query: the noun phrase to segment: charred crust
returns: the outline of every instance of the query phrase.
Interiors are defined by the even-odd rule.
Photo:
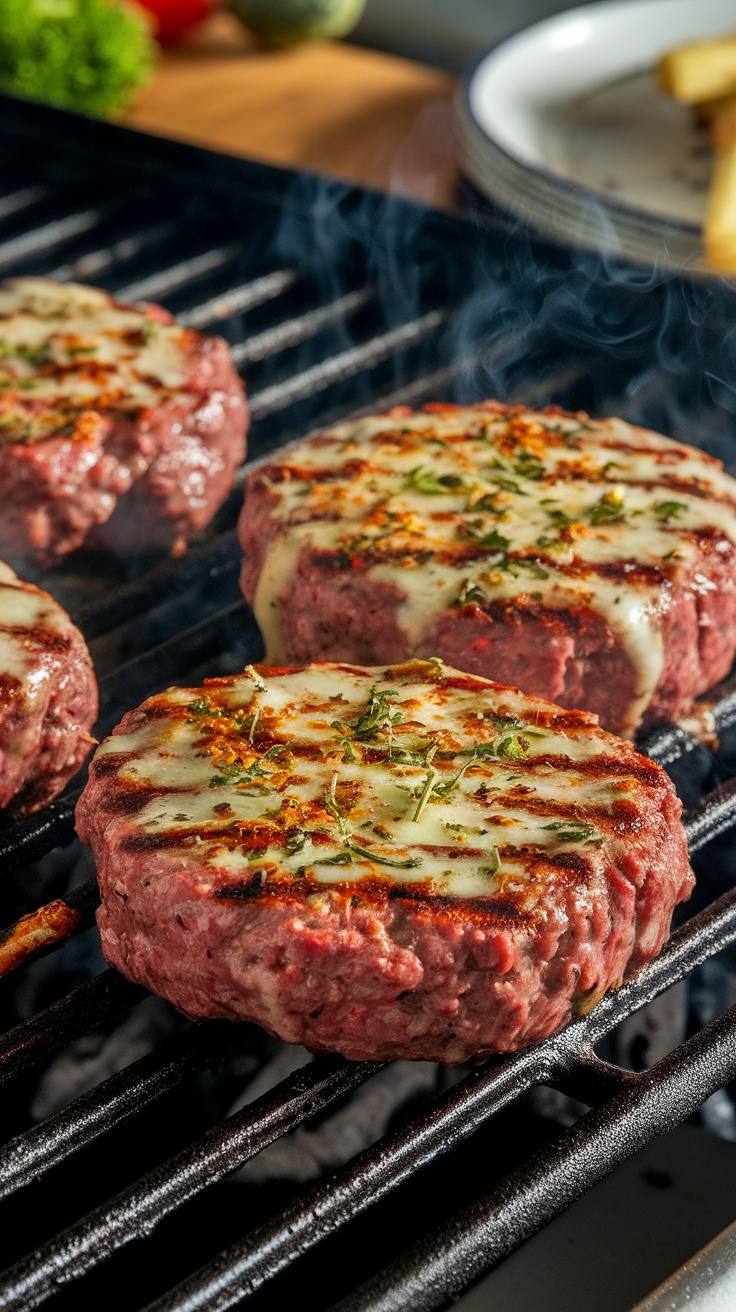
[[[139,811],[150,802],[161,797],[169,797],[187,790],[175,787],[155,786],[146,782],[137,782],[118,778],[116,785],[107,790],[98,802],[99,810],[112,814],[133,814]]]
[[[108,753],[102,756],[98,756],[91,762],[90,771],[98,778],[103,778],[120,770],[138,755],[137,753]]]
[[[22,688],[21,681],[17,678],[5,672],[0,672],[0,706],[4,705],[9,705],[11,701],[17,700]]]

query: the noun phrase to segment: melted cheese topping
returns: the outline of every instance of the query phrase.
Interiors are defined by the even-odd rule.
[[[145,310],[116,303],[106,292],[75,284],[58,284],[45,279],[19,278],[0,284],[0,442],[26,442],[74,429],[74,421],[84,409],[123,409],[134,412],[157,404],[185,387],[185,351],[192,334],[177,325],[163,322]]]
[[[73,630],[70,619],[47,593],[21,581],[8,566],[0,561],[0,706],[9,699],[16,703],[20,695],[25,711],[30,712],[47,697],[49,680],[53,677],[53,668],[49,661],[38,661],[38,651],[56,639],[68,639]],[[15,755],[23,755],[27,743],[22,729],[11,737],[8,745]]]
[[[505,894],[531,908],[544,904],[544,883],[568,877],[582,888],[611,855],[610,847],[641,826],[641,796],[662,791],[665,775],[626,744],[599,729],[587,713],[564,711],[474,676],[459,674],[438,662],[414,661],[385,670],[318,664],[291,671],[251,666],[243,676],[212,680],[203,689],[172,689],[150,700],[132,716],[132,728],[107,739],[98,750],[93,768],[114,788],[116,816],[128,813],[122,845],[140,853],[172,848],[201,869],[200,892],[235,897],[335,885],[366,897],[378,890],[471,899]]]
[[[676,574],[697,559],[697,531],[714,530],[736,543],[736,484],[717,462],[700,451],[614,419],[599,422],[553,410],[536,413],[489,402],[476,407],[432,406],[419,413],[397,411],[341,425],[291,448],[283,462],[271,464],[254,476],[278,501],[273,514],[279,533],[269,545],[253,605],[272,664],[287,663],[280,607],[294,581],[300,554],[308,552],[329,571],[360,570],[400,591],[398,622],[407,635],[407,651],[425,655],[439,615],[449,608],[483,607],[519,598],[559,610],[587,606],[601,612],[630,659],[638,680],[626,731],[633,733],[659,682],[665,664],[660,624]],[[693,586],[713,587],[697,574]]]

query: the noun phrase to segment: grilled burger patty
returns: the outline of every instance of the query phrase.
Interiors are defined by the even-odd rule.
[[[341,425],[300,443],[250,474],[239,530],[245,557],[241,583],[266,639],[267,659],[275,665],[325,659],[378,663],[436,654],[457,667],[520,686],[527,693],[596,712],[606,728],[625,735],[684,714],[695,697],[728,673],[736,646],[736,483],[705,453],[616,419],[597,421],[551,408],[539,412],[487,402],[471,407],[433,405],[416,414],[405,408]]]
[[[12,559],[31,557],[46,565],[86,542],[125,552],[172,546],[207,524],[229,490],[235,468],[244,459],[247,416],[242,383],[233,366],[227,342],[178,326],[167,312],[155,306],[140,308],[121,304],[95,288],[24,277],[0,284],[0,484],[5,495],[0,516],[0,551]]]
[[[547,1036],[656,954],[668,933],[673,906],[689,894],[693,882],[676,792],[662,769],[595,725],[595,717],[527,698],[516,690],[432,662],[414,661],[386,669],[320,663],[296,669],[251,667],[241,676],[209,680],[201,689],[170,689],[129,714],[97,751],[77,813],[78,832],[95,850],[103,901],[98,917],[105,956],[123,974],[165,996],[188,1016],[252,1019],[287,1041],[360,1059],[406,1057],[459,1062],[477,1053],[513,1050]]]
[[[85,642],[64,611],[47,593],[20,580],[8,566],[0,562],[0,807],[17,797],[20,810],[32,812],[56,796],[86,758],[92,741],[88,732],[97,715],[97,685]]]

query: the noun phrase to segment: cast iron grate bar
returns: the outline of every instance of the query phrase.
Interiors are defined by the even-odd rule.
[[[172,223],[163,223],[152,227],[135,232],[107,246],[87,253],[49,272],[46,276],[61,282],[73,280],[87,279],[98,276],[116,265],[136,257],[152,245],[164,240],[176,231]]]
[[[58,846],[65,846],[74,839],[74,810],[83,786],[75,781],[58,797],[38,813],[19,819],[0,832],[0,868],[5,875],[25,864],[38,859]]]
[[[231,347],[232,358],[238,366],[260,362],[315,336],[324,329],[355,313],[375,298],[375,291],[369,286],[345,294],[329,304],[309,311],[303,315],[251,336],[242,342]]]
[[[6,1272],[0,1280],[0,1308],[25,1312],[58,1291],[60,1285],[87,1272],[121,1246],[146,1235],[165,1216],[206,1186],[220,1179],[243,1164],[276,1139],[360,1086],[382,1067],[379,1063],[353,1064],[336,1057],[323,1057],[296,1071],[283,1082],[168,1161],[145,1176]]]
[[[285,409],[359,373],[373,369],[399,351],[408,349],[436,331],[445,323],[448,317],[446,312],[434,310],[333,356],[280,383],[265,387],[250,396],[250,411],[253,419],[258,420]]]
[[[85,210],[55,220],[0,243],[0,270],[6,270],[22,259],[46,251],[98,226],[101,222],[102,216],[99,210]]]
[[[657,1136],[675,1127],[697,1110],[707,1098],[736,1075],[736,1010],[735,1006],[645,1073],[635,1076],[610,1101],[588,1113],[501,1184],[499,1188],[457,1214],[450,1224],[429,1235],[407,1254],[335,1306],[333,1312],[429,1312],[455,1300],[468,1285]],[[151,1306],[158,1312],[194,1312],[195,1307],[217,1312],[230,1305],[213,1295],[205,1302],[170,1295]]]
[[[202,660],[207,651],[221,647],[221,638],[231,620],[246,611],[246,603],[242,597],[185,629],[181,629],[155,646],[119,665],[99,680],[101,719],[124,703],[127,709],[136,704],[135,697],[150,695],[150,691],[163,685],[167,680]]]
[[[156,1312],[182,1312],[200,1308],[221,1312],[252,1293],[311,1248],[481,1126],[491,1116],[535,1084],[548,1083],[569,1070],[570,1064],[588,1056],[593,1045],[614,1027],[736,939],[736,889],[691,920],[668,940],[659,957],[619,990],[606,996],[587,1017],[568,1026],[564,1031],[541,1044],[497,1060],[454,1087],[449,1093],[412,1119],[410,1125],[374,1145],[324,1183],[306,1192],[290,1207],[190,1277],[178,1289],[155,1304]]]
[[[22,1022],[0,1036],[0,1086],[4,1085],[53,1055],[79,1036],[128,1010],[147,995],[146,990],[129,982],[113,970],[107,970],[89,982],[72,990],[57,1002]]]
[[[249,310],[277,297],[294,285],[300,277],[299,270],[291,268],[284,268],[272,272],[233,288],[177,315],[178,321],[186,326],[200,329],[206,326],[229,319],[235,315]]]
[[[219,1292],[216,1307],[228,1307],[257,1288],[309,1248],[481,1125],[487,1118],[532,1085],[549,1082],[589,1055],[591,1046],[611,1028],[736,938],[736,889],[699,914],[668,941],[659,957],[620,990],[606,996],[588,1016],[544,1043],[494,1062],[466,1079],[400,1131],[366,1151],[324,1185],[310,1191],[282,1215],[227,1252],[187,1282],[187,1287]],[[283,1099],[290,1100],[294,1082],[309,1075],[319,1084],[324,1061],[313,1062],[260,1100],[148,1175],[20,1263],[0,1279],[0,1307],[9,1308],[35,1307],[61,1282],[78,1277],[117,1248],[144,1233],[165,1214],[236,1167],[333,1098],[367,1080],[381,1065],[352,1063],[330,1058],[327,1100],[278,1119]],[[266,1103],[269,1110],[263,1138],[254,1132],[247,1113],[257,1114]],[[73,1127],[76,1106],[66,1109]],[[43,1026],[45,1012],[35,1019]]]
[[[222,1021],[194,1024],[63,1108],[57,1113],[0,1147],[0,1198],[6,1197],[42,1176],[52,1168],[111,1130],[138,1115],[143,1108],[232,1054],[245,1052],[260,1032],[255,1027]]]
[[[50,193],[46,186],[40,185],[20,189],[10,193],[0,196],[0,220],[7,218],[47,198]]]
[[[115,587],[108,596],[80,608],[73,613],[74,622],[82,629],[86,639],[90,641],[129,621],[131,616],[152,609],[159,604],[162,598],[185,592],[207,578],[213,580],[221,570],[239,558],[239,549],[235,530],[230,530],[209,541],[190,547],[184,556],[177,559],[168,558],[146,572],[142,577]]]
[[[241,245],[237,243],[213,249],[187,259],[116,290],[115,295],[117,299],[136,302],[167,294],[232,262],[241,251]]]

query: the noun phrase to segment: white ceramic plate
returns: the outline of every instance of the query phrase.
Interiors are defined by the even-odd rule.
[[[459,143],[462,168],[475,185],[504,210],[532,224],[544,235],[641,262],[696,267],[701,254],[700,230],[712,161],[706,137],[694,128],[689,111],[658,92],[651,72],[662,53],[675,44],[736,30],[736,0],[611,0],[577,8],[543,21],[502,42],[476,65],[464,82],[458,102]]]

